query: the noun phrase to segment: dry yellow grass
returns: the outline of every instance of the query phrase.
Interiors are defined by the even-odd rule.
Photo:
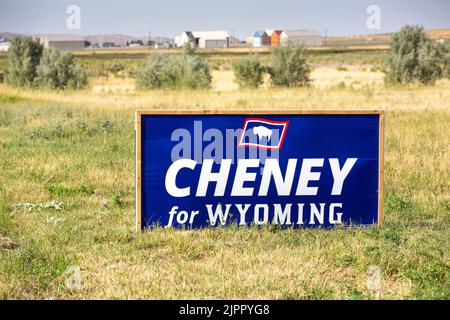
[[[285,89],[275,88],[262,88],[258,90],[239,90],[233,81],[233,75],[231,71],[214,71],[213,76],[213,90],[187,90],[175,91],[167,90],[135,91],[133,79],[94,79],[86,90],[57,92],[51,91],[14,89],[0,84],[0,92],[37,101],[62,103],[72,105],[83,105],[87,108],[112,108],[133,110],[140,108],[220,108],[224,109],[240,107],[277,108],[309,108],[313,109],[326,107],[339,109],[354,108],[383,108],[387,110],[421,110],[431,108],[435,109],[450,110],[450,80],[439,80],[435,86],[425,86],[398,88],[386,88],[382,85],[383,74],[350,67],[348,71],[340,71],[330,68],[317,68],[312,75],[313,81],[312,88]],[[346,89],[340,86],[341,81],[345,83]]]
[[[333,67],[320,67],[314,68],[311,74],[312,86],[319,89],[331,89],[335,87],[344,87],[356,89],[368,88],[367,90],[384,88],[384,73],[377,71],[372,71],[367,67],[345,65],[339,67],[344,69],[344,70]],[[135,94],[135,82],[132,78],[108,76],[109,77],[101,77],[90,79],[89,88],[94,95],[111,94],[124,94],[131,93]],[[214,91],[239,91],[239,87],[235,81],[234,73],[230,70],[212,70],[212,80],[211,89]],[[270,79],[267,74],[261,89],[270,90]],[[448,81],[442,80],[438,83],[438,86],[445,89]],[[281,90],[271,90],[274,91],[283,91]],[[138,95],[142,94],[136,93]]]
[[[311,74],[311,86],[318,88],[327,89],[338,86],[342,87],[343,86],[350,88],[360,89],[364,87],[374,88],[384,86],[384,73],[380,72],[375,72],[356,66],[345,66],[346,70],[337,70],[336,68],[328,67],[319,67],[314,69]],[[224,71],[213,71],[212,74],[213,79],[212,84],[213,90],[220,91],[234,91],[239,89],[237,84],[235,83],[233,71],[222,70]],[[270,80],[268,76],[266,76],[262,88],[268,89],[270,86]]]
[[[371,71],[360,67],[350,66],[346,66],[344,70],[338,70],[334,68],[324,67],[314,69],[311,75],[313,86],[320,88],[328,88],[336,86],[343,86],[358,89],[366,87],[371,88],[381,88],[384,84],[384,73]]]

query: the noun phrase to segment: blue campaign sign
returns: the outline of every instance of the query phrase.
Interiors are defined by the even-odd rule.
[[[384,112],[377,110],[330,110],[224,111],[136,111],[136,203],[137,229],[143,229],[153,226],[184,228],[197,228],[235,223],[242,226],[254,224],[259,225],[272,224],[293,228],[319,227],[328,228],[338,225],[362,225],[381,224],[382,210],[383,144]]]

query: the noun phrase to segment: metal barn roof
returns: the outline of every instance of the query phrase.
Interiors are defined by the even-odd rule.
[[[262,37],[265,32],[266,31],[256,31],[253,36],[256,37]]]
[[[196,38],[210,39],[213,40],[221,39],[225,39],[229,38],[229,36],[228,32],[224,31],[192,31],[192,35]]]

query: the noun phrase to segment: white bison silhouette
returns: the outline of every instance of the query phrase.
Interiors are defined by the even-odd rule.
[[[272,134],[272,130],[264,126],[258,126],[253,128],[253,133],[258,136],[258,141],[261,140],[262,137],[266,137],[268,142],[270,141]]]

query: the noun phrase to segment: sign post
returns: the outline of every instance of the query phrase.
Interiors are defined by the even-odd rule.
[[[286,228],[331,228],[337,225],[367,226],[382,223],[383,203],[383,168],[384,110],[146,110],[136,111],[136,229],[141,230],[155,226],[181,228],[215,227],[234,223],[241,226],[274,224]]]

